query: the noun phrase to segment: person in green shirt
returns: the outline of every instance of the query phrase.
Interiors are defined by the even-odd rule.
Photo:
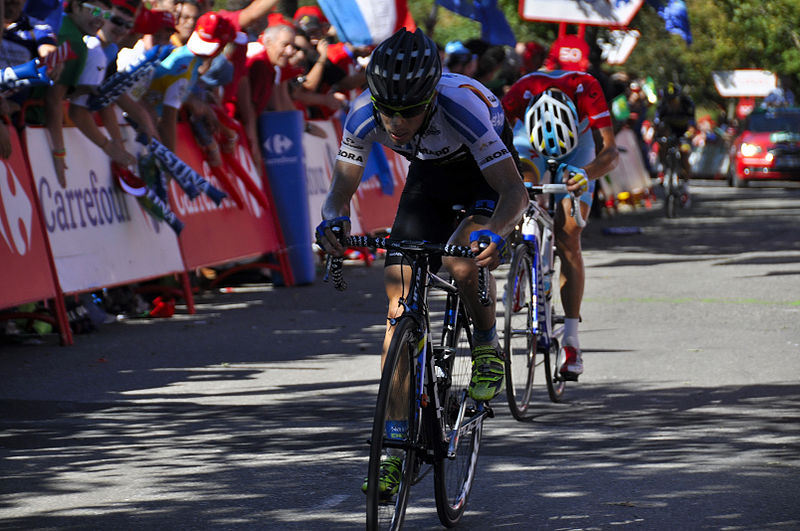
[[[45,125],[50,132],[52,153],[57,177],[62,187],[66,187],[66,154],[63,137],[64,101],[67,97],[76,96],[91,89],[87,87],[83,89],[77,84],[86,63],[87,49],[83,35],[94,35],[112,15],[111,0],[69,0],[65,7],[65,14],[58,33],[58,45],[67,41],[76,57],[66,61],[62,71],[56,82],[44,92]],[[103,150],[112,147],[108,144]]]

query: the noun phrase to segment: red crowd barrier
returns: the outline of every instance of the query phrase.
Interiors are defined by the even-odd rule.
[[[20,141],[14,128],[9,128],[13,155],[7,160],[0,160],[0,265],[0,308],[10,308],[23,304],[52,298],[53,316],[30,315],[26,313],[10,312],[2,314],[2,318],[30,317],[50,322],[59,328],[62,344],[71,344],[73,340],[69,326],[62,294],[59,286],[49,242],[47,238],[36,192],[33,187],[33,179]]]
[[[218,205],[204,195],[191,200],[172,179],[169,189],[170,206],[185,226],[178,237],[164,222],[155,221],[133,197],[120,190],[112,176],[108,157],[73,127],[64,128],[68,170],[66,189],[57,182],[51,157],[40,155],[51,151],[45,129],[30,127],[26,129],[24,146],[11,130],[14,156],[0,163],[0,309],[51,298],[54,315],[41,317],[59,326],[63,345],[72,342],[63,296],[140,282],[175,273],[182,278],[182,289],[172,291],[185,297],[190,313],[195,309],[186,271],[198,268],[246,262],[222,272],[217,281],[242,267],[270,268],[279,272],[289,287],[293,284],[290,264],[269,183],[263,172],[258,172],[242,138],[232,154],[223,157],[223,166],[212,169],[195,141],[188,123],[179,123],[177,155],[213,185],[229,195]],[[378,179],[367,174],[353,200],[353,233],[369,233],[390,228],[405,180],[407,161],[386,149],[394,191],[388,195]],[[319,223],[319,208],[329,188],[341,131],[336,122],[316,122],[325,132],[326,138],[313,137],[307,133],[298,138],[307,147],[305,161],[311,228]],[[122,126],[131,153],[140,149],[129,126]],[[275,260],[259,261],[259,256],[273,255]],[[19,315],[0,312],[0,319]],[[313,241],[313,234],[309,234],[309,247]]]

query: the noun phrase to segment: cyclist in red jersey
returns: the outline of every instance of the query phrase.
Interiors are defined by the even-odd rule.
[[[560,162],[555,181],[567,183],[569,191],[580,192],[581,214],[585,220],[590,210],[595,182],[615,167],[619,157],[610,115],[604,94],[598,81],[588,73],[571,71],[535,72],[522,77],[514,84],[503,98],[502,102],[508,121],[515,125],[515,145],[523,162],[528,161],[534,180],[545,173],[547,159],[554,159]],[[567,212],[570,206],[568,198],[556,195],[555,234],[558,254],[561,259],[561,296],[565,317],[562,353],[559,357],[559,371],[566,379],[575,380],[583,373],[583,364],[578,336],[578,326],[585,281],[585,271],[581,251],[581,228]],[[599,150],[595,143],[595,136],[600,141]]]

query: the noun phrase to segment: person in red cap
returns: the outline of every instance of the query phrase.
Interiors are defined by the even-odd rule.
[[[146,96],[148,103],[156,107],[160,116],[158,128],[163,143],[171,150],[175,150],[177,116],[181,106],[185,103],[192,107],[199,103],[190,98],[191,91],[197,81],[201,68],[207,68],[213,58],[223,51],[224,47],[236,38],[236,31],[228,20],[214,12],[208,12],[199,18],[195,29],[185,45],[177,49],[161,62],[151,83]],[[200,106],[197,111],[202,112]]]

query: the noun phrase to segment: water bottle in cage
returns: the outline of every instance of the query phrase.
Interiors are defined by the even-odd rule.
[[[534,240],[538,233],[538,225],[533,217],[525,217],[522,227],[522,234],[523,240],[528,241],[534,241]]]

